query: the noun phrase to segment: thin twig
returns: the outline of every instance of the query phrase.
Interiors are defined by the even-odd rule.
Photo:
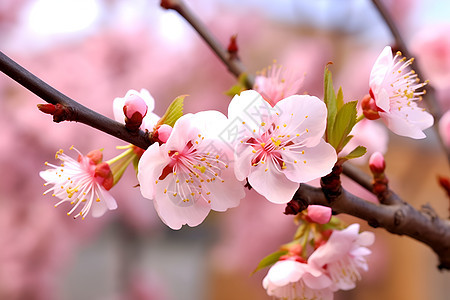
[[[435,90],[433,86],[428,83],[426,87],[426,94],[423,96],[427,107],[430,113],[434,116],[435,120],[433,127],[439,138],[441,146],[445,150],[449,164],[450,162],[450,149],[446,146],[441,137],[439,133],[439,122],[443,114],[442,109],[437,99]],[[371,0],[388,27],[395,41],[396,46],[399,51],[407,58],[411,58],[412,56],[407,47],[394,21],[385,7],[380,0]],[[421,69],[416,60],[412,64],[413,68],[419,76],[424,74]]]
[[[27,89],[47,102],[53,104],[60,104],[69,108],[73,114],[70,121],[76,121],[88,125],[106,133],[145,149],[151,144],[147,133],[140,131],[132,133],[127,130],[124,125],[106,117],[84,106],[68,97],[46,83],[18,64],[0,51],[0,71],[1,71]]]
[[[238,78],[242,73],[245,73],[245,68],[241,61],[235,56],[230,56],[227,50],[218,42],[214,36],[202,22],[182,0],[161,0],[161,6],[166,9],[172,9],[179,13],[197,32],[224,64],[232,74]],[[248,88],[252,88],[254,84],[253,76],[247,75],[246,84]]]

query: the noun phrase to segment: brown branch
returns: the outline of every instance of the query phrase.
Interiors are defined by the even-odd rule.
[[[142,131],[135,132],[131,132],[126,129],[124,125],[95,112],[68,97],[46,83],[18,64],[0,51],[0,71],[1,71],[27,89],[47,102],[64,108],[69,113],[65,118],[66,121],[73,121],[82,123],[92,127],[142,148],[145,149],[152,143],[149,138],[149,134]],[[62,119],[56,119],[57,122],[64,120]]]
[[[211,49],[219,58],[233,75],[238,78],[242,73],[245,73],[245,68],[241,61],[237,57],[236,55],[230,55],[228,51],[218,42],[214,36],[202,22],[182,0],[161,0],[161,6],[166,9],[172,9],[179,13],[197,32],[208,45]],[[252,88],[254,84],[253,76],[248,75],[246,80],[246,84],[248,88]]]
[[[435,90],[433,86],[428,83],[426,87],[426,94],[424,95],[424,99],[427,107],[430,113],[434,116],[435,120],[433,127],[438,136],[442,147],[445,151],[447,156],[448,161],[450,164],[450,149],[446,146],[441,137],[439,133],[439,122],[443,114],[442,109],[437,99]],[[407,47],[394,21],[387,10],[381,2],[380,0],[371,0],[388,27],[395,41],[396,47],[406,58],[411,58],[412,56]],[[422,75],[424,74],[418,64],[416,60],[411,64],[413,68],[417,74]]]
[[[441,219],[434,214],[419,211],[400,199],[397,195],[391,192],[390,196],[394,205],[375,204],[364,200],[344,190],[339,196],[333,198],[332,203],[326,198],[321,188],[316,188],[302,183],[300,188],[296,193],[293,199],[301,208],[311,204],[316,204],[331,207],[335,213],[345,213],[367,221],[370,226],[375,227],[381,227],[392,233],[400,235],[406,235],[422,242],[432,248],[439,258],[439,268],[450,270],[450,221]]]

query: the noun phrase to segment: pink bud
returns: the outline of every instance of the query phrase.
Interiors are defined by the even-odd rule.
[[[172,131],[172,127],[166,124],[162,124],[157,130],[158,135],[157,136],[159,140],[163,143],[167,142],[168,139]]]
[[[147,105],[143,99],[139,96],[134,94],[131,94],[131,95],[127,97],[125,101],[123,110],[126,117],[130,119],[132,119],[134,114],[136,113],[140,114],[142,118],[146,115],[147,111]]]
[[[331,218],[332,214],[332,209],[329,207],[324,206],[320,205],[309,205],[307,209],[307,215],[310,220],[316,223],[321,224],[325,224],[329,222]]]
[[[373,174],[380,174],[384,173],[385,167],[386,167],[385,162],[383,155],[379,152],[376,152],[372,154],[369,160],[369,165],[370,169]]]
[[[380,118],[380,116],[378,112],[378,108],[374,99],[370,95],[366,95],[361,101],[361,108],[363,109],[363,113],[366,118],[370,120],[375,120]],[[373,95],[372,91],[370,90],[371,95]]]

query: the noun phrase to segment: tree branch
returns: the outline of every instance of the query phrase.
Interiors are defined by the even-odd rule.
[[[426,94],[423,96],[427,107],[430,113],[434,116],[435,120],[433,127],[438,136],[440,143],[446,154],[448,162],[450,163],[450,149],[446,147],[439,133],[439,122],[443,114],[442,109],[436,97],[436,93],[434,87],[428,83],[426,87]],[[396,47],[406,58],[411,58],[412,56],[407,47],[394,21],[387,10],[381,2],[380,0],[371,0],[388,27],[395,41]],[[412,66],[416,73],[420,75],[424,74],[416,61],[413,61]]]
[[[294,196],[293,201],[298,201],[300,206],[304,207],[311,204],[316,204],[331,207],[335,213],[345,213],[367,221],[369,225],[375,228],[382,227],[392,233],[400,235],[406,235],[422,242],[432,248],[439,258],[439,268],[450,270],[450,221],[438,218],[435,214],[428,211],[420,212],[407,203],[403,201],[395,194],[391,192],[390,196],[394,205],[375,204],[364,200],[344,190],[339,196],[335,197],[331,203],[325,196],[321,188],[315,188],[303,183]]]
[[[123,140],[145,149],[152,143],[149,137],[149,134],[142,131],[132,133],[126,129],[124,125],[106,117],[84,106],[68,97],[46,83],[18,64],[0,51],[0,71],[1,71],[27,89],[47,102],[53,104],[59,104],[65,107],[71,113],[70,118],[65,120],[80,122]]]

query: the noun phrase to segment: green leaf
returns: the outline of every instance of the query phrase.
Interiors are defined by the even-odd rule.
[[[252,275],[261,269],[271,266],[277,262],[281,256],[282,256],[288,253],[288,250],[281,250],[277,251],[268,255],[261,260],[256,268],[252,273]]]
[[[231,97],[234,97],[235,95],[239,95],[242,91],[249,89],[247,87],[247,83],[248,77],[246,73],[241,73],[238,78],[238,82],[225,92],[225,94]]]
[[[354,149],[347,155],[343,158],[347,160],[361,157],[362,156],[367,152],[367,150],[366,148],[362,146],[359,146]]]
[[[324,73],[324,101],[327,107],[327,128],[325,136],[325,140],[330,143],[330,134],[332,133],[338,108],[332,80],[332,74],[328,69],[328,65],[326,65]]]
[[[337,106],[337,110],[339,111],[342,107],[344,104],[343,94],[342,87],[339,87],[339,88],[336,100]]]
[[[158,121],[157,126],[159,125],[166,124],[172,127],[173,127],[176,121],[183,115],[183,111],[184,99],[187,95],[181,95],[174,99],[172,103],[170,104],[162,118]]]
[[[348,143],[347,137],[356,123],[357,108],[356,110],[357,101],[352,101],[344,104],[339,111],[336,116],[335,122],[330,140],[330,144],[335,148],[338,154],[342,149],[344,144]]]

